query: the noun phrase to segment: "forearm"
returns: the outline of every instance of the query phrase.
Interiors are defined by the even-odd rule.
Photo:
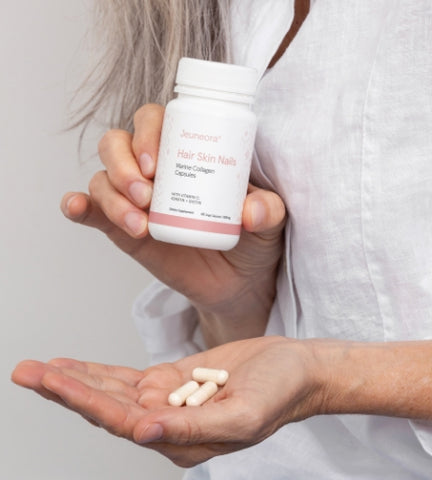
[[[432,419],[432,341],[373,343],[361,343],[318,341],[311,340],[314,345],[314,354],[320,366],[321,390],[321,413],[347,413],[372,414],[412,418]]]

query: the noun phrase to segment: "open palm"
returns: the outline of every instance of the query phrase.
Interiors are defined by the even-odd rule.
[[[46,364],[33,361],[25,361],[18,365],[12,376],[15,383],[34,390],[41,395],[79,413],[92,423],[102,427],[113,434],[156,450],[165,455],[178,465],[192,466],[214,456],[241,449],[261,441],[287,422],[305,417],[311,413],[305,411],[301,401],[312,389],[313,383],[305,368],[306,363],[297,342],[277,337],[261,337],[227,344],[181,360],[173,364],[162,364],[142,371],[130,368],[110,366],[66,359],[57,359]],[[167,400],[169,393],[190,379],[192,369],[197,366],[224,368],[230,371],[230,377],[227,383],[214,397],[201,407],[170,407]],[[284,359],[280,368],[273,368],[282,358]],[[309,408],[312,403],[309,398],[307,404]],[[274,373],[269,376],[270,368]]]

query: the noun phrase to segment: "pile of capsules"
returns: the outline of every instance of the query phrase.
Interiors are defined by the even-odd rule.
[[[227,382],[229,375],[226,370],[204,368],[198,367],[193,370],[192,375],[193,380],[189,381],[171,393],[168,398],[168,403],[172,406],[181,406],[185,404],[188,406],[200,406],[216,394],[219,386],[223,386]]]

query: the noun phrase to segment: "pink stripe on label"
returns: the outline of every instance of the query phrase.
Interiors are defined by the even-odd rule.
[[[150,211],[149,218],[149,222],[164,225],[188,229],[215,233],[219,233],[235,235],[239,235],[241,231],[241,224],[232,224],[203,220],[199,220],[161,213]]]

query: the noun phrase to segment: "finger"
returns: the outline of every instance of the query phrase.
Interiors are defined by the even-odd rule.
[[[135,156],[138,160],[142,174],[147,178],[152,178],[155,172],[158,155],[160,139],[163,121],[164,109],[161,105],[153,104],[146,104],[137,111],[134,117],[134,134],[132,142],[132,148]]]
[[[141,392],[137,401],[139,405],[148,410],[152,410],[156,408],[160,408],[162,406],[168,406],[168,396],[174,389],[165,388],[167,389],[146,389]]]
[[[38,361],[26,360],[17,365],[17,366],[13,372],[11,378],[14,383],[21,386],[32,390],[47,400],[52,401],[64,407],[69,409],[61,397],[42,386],[41,382],[43,377],[48,371],[53,370],[53,367]],[[100,426],[91,419],[83,415],[84,419],[93,425]]]
[[[181,258],[186,266],[190,264],[189,257],[193,256],[189,248],[180,246],[167,248],[165,244],[153,240],[147,233],[147,216],[140,210],[133,210],[137,215],[137,219],[132,218],[132,229],[136,224],[138,232],[143,231],[134,236],[132,232],[124,226],[126,222],[121,220],[121,212],[115,220],[121,227],[112,222],[103,211],[94,199],[83,193],[68,192],[63,198],[61,204],[61,209],[66,217],[72,221],[80,224],[98,229],[104,233],[122,250],[134,258],[143,265],[152,273],[161,275],[161,265],[167,265],[162,271],[169,271],[169,266]],[[175,269],[174,273],[178,275],[178,284],[183,282],[183,269]],[[113,193],[114,198],[119,194],[114,189]],[[173,280],[172,274],[166,280]],[[123,202],[128,200],[123,198]]]
[[[41,390],[41,380],[45,373],[50,370],[54,370],[54,367],[51,367],[44,363],[38,361],[30,360],[26,360],[21,362],[17,365],[12,373],[11,380],[16,384],[25,388],[36,390]]]
[[[91,200],[98,205],[105,215],[113,224],[127,233],[134,238],[142,238],[146,236],[148,232],[148,219],[146,214],[134,205],[113,187],[109,180],[106,172],[100,171],[95,174],[91,180],[89,185],[89,189]]]
[[[123,130],[110,130],[100,140],[98,148],[101,161],[105,165],[110,183],[116,189],[138,207],[143,208],[148,206],[150,202],[152,194],[152,183],[142,175],[138,164],[132,150],[132,134]]]
[[[158,388],[164,387],[169,388],[178,386],[179,383],[188,379],[181,369],[177,368],[173,363],[164,363],[158,365],[152,366],[143,371],[140,381],[137,386],[139,389]]]
[[[99,376],[116,379],[134,388],[142,378],[143,375],[142,371],[127,367],[107,365],[93,362],[84,362],[73,359],[65,358],[56,358],[49,361],[49,364],[58,367],[72,370],[73,369],[91,376]]]
[[[131,234],[113,224],[109,218],[104,213],[100,207],[87,195],[83,193],[78,193],[70,192],[63,197],[61,204],[61,208],[65,217],[72,221],[89,227],[96,228],[107,235],[119,248],[130,255],[134,256],[138,247],[142,247],[144,242],[146,242],[150,239],[149,235],[145,238],[145,233],[137,238],[131,236]],[[138,215],[142,215],[141,210]]]
[[[142,238],[146,236],[148,232],[146,214],[132,204],[112,187],[104,176],[107,175],[99,171],[91,181],[91,186],[93,198],[86,194],[79,192],[70,192],[64,195],[60,207],[64,215],[73,222],[78,223],[98,229],[112,238],[118,244],[127,242],[126,233],[127,237],[138,238]],[[103,208],[99,206],[98,202],[103,202]]]
[[[59,396],[70,409],[92,420],[112,433],[127,438],[131,438],[131,434],[133,427],[137,420],[131,405],[127,404],[115,397],[93,388],[75,379],[60,373],[52,372],[47,372],[42,379],[42,384],[46,389]]]
[[[142,373],[142,377],[137,386],[138,391],[140,392],[138,404],[148,409],[151,409],[163,406],[168,406],[168,397],[170,393],[178,388],[190,378],[172,364],[167,363],[154,366],[147,369]]]
[[[87,373],[74,369],[62,368],[61,371],[62,374],[79,381],[84,384],[90,387],[109,394],[109,395],[116,394],[120,395],[124,401],[136,404],[139,397],[137,389],[127,384],[121,380],[115,378],[98,375],[90,375]]]
[[[274,192],[261,189],[252,186],[248,195],[245,201],[243,212],[243,225],[246,231],[269,235],[273,235],[280,232],[284,227],[286,220],[286,209],[281,197]]]
[[[62,199],[60,207],[65,217],[74,222],[80,224],[98,229],[104,233],[117,245],[127,253],[131,255],[153,272],[160,272],[161,261],[168,265],[175,260],[178,260],[180,255],[184,257],[191,254],[190,249],[181,246],[175,247],[171,246],[167,249],[165,244],[152,240],[150,236],[146,235],[147,230],[146,223],[147,216],[140,210],[136,210],[132,205],[133,213],[137,213],[136,223],[138,233],[144,228],[143,232],[133,237],[132,232],[124,227],[126,221],[121,219],[121,214],[114,220],[122,226],[118,226],[111,221],[96,202],[89,195],[79,192],[68,192]],[[146,246],[145,256],[136,256],[139,251],[138,247],[142,247],[145,240]],[[113,191],[114,199],[113,204],[119,192]],[[183,279],[183,274],[179,272],[179,279]],[[134,218],[132,218],[132,227],[135,226]],[[139,246],[137,243],[137,239],[141,240]],[[185,265],[189,260],[185,257]]]
[[[68,192],[62,199],[60,207],[65,217],[74,222],[99,229],[105,233],[107,233],[112,230],[114,226],[102,211],[91,199],[87,194],[79,192]]]

